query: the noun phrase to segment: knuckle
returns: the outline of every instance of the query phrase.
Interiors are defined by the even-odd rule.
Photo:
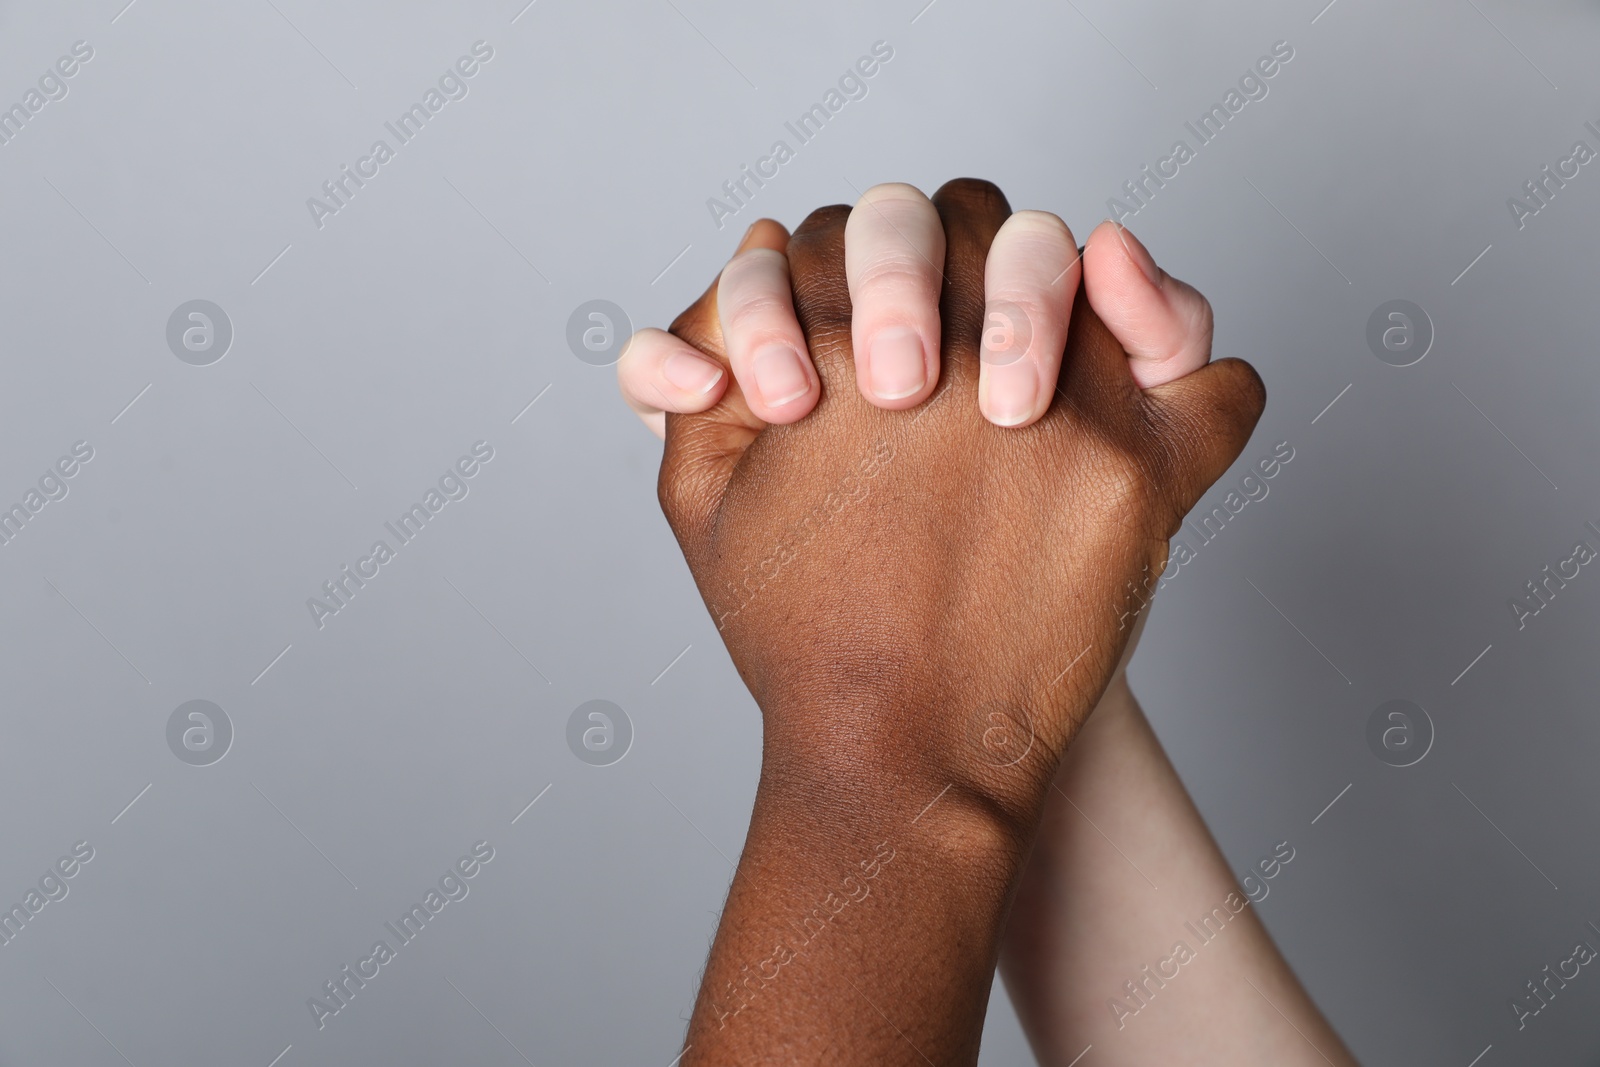
[[[795,271],[793,297],[796,318],[813,352],[817,353],[819,342],[849,336],[852,323],[852,305],[846,286],[836,273],[824,271]]]
[[[985,179],[969,178],[958,178],[945,183],[934,196],[936,200],[944,201],[963,207],[976,209],[987,212],[1009,212],[1009,204],[1004,194],[996,184]]]
[[[922,297],[932,302],[935,291],[935,272],[931,264],[923,260],[909,249],[886,249],[872,257],[851,280],[858,298],[868,300],[894,300],[908,297]]]
[[[984,268],[985,283],[990,293],[1020,302],[1025,297],[1048,302],[1065,314],[1075,291],[1075,285],[1062,284],[1069,273],[1079,266],[1079,255],[1071,234],[1063,228],[1049,228],[1030,226],[1011,228],[1009,219],[997,235],[990,249]]]
[[[1006,325],[1019,335],[1031,336],[1053,320],[1059,320],[1061,316],[1041,300],[1036,292],[1019,290],[989,290],[985,296],[984,313],[986,325]]]
[[[619,381],[624,383],[625,390],[628,381],[637,377],[647,357],[647,351],[655,344],[654,327],[641,327],[624,344],[616,365],[616,370]]]
[[[750,335],[763,332],[788,334],[789,323],[794,315],[792,304],[786,291],[781,298],[773,291],[746,291],[737,301],[724,306],[723,314],[730,332],[737,333],[741,339],[749,339]]]
[[[930,204],[929,198],[914,186],[907,183],[891,182],[874,185],[859,198],[858,205],[879,204],[897,201],[908,201],[923,205]]]
[[[1209,299],[1195,290],[1195,300],[1188,315],[1187,332],[1196,343],[1209,345],[1214,329],[1214,311]]]
[[[751,287],[770,287],[778,279],[787,277],[787,256],[773,249],[757,248],[742,252],[732,258],[724,268],[719,283],[719,289],[724,293],[737,291]]]
[[[843,282],[845,274],[844,231],[851,209],[843,205],[833,205],[813,212],[796,230],[787,247],[794,309],[799,322],[808,334],[818,330],[830,333],[849,328],[851,313],[848,292]]]
[[[1267,392],[1264,382],[1252,366],[1246,362],[1242,376],[1244,380],[1241,390],[1240,422],[1249,426],[1242,436],[1247,439],[1249,434],[1253,430],[1266,406]],[[1243,447],[1244,439],[1239,446]]]
[[[715,301],[702,298],[678,315],[670,325],[668,333],[696,347],[711,350],[720,346],[721,333],[717,318]]]
[[[679,530],[684,511],[684,497],[679,480],[669,468],[667,464],[663,464],[658,475],[657,484],[657,496],[660,507],[671,528],[675,531]]]
[[[808,249],[829,241],[839,241],[841,245],[844,227],[852,209],[849,205],[836,204],[819,208],[811,212],[794,232],[790,240],[791,263],[796,251]]]
[[[1218,361],[1217,366],[1224,368],[1222,372],[1224,384],[1222,391],[1227,394],[1237,412],[1248,415],[1252,425],[1265,406],[1267,395],[1265,384],[1253,365],[1241,359],[1231,357]]]
[[[905,199],[910,199],[927,202],[928,198],[922,191],[912,184],[903,182],[885,182],[875,184],[863,195],[862,200]]]
[[[1070,227],[1055,213],[1029,209],[1013,213],[1002,226],[1002,234],[1009,239],[1045,240],[1053,244],[1064,243],[1076,249],[1076,242]]]
[[[672,454],[680,450],[685,443],[681,438],[669,435],[668,454],[661,466],[657,482],[657,497],[664,516],[682,546],[687,550],[697,536],[696,532],[703,521],[702,514],[705,487],[697,484],[689,472],[696,468],[692,462],[682,462]]]

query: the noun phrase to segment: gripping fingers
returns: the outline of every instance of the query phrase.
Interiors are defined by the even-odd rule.
[[[985,266],[986,298],[978,392],[979,409],[990,422],[1007,427],[1025,426],[1037,420],[1051,404],[1067,339],[1071,310],[1082,270],[1076,242],[1069,228],[1055,214],[1024,210],[1009,216],[996,233]]]
[[[660,329],[646,327],[636,332],[625,347],[617,367],[619,385],[627,403],[659,437],[665,434],[665,412],[696,413],[709,409],[721,399],[727,388],[727,375],[720,365],[686,342]]]
[[[945,231],[937,211],[928,197],[907,184],[884,184],[867,190],[850,214],[845,227],[845,267],[852,308],[852,337],[859,390],[868,401],[884,409],[903,410],[917,405],[929,396],[939,380],[940,325],[939,306],[946,247]]]
[[[1196,289],[1164,272],[1139,240],[1124,227],[1108,219],[1091,234],[1084,253],[1084,285],[1089,303],[1129,355],[1129,369],[1140,388],[1150,389],[1192,373],[1207,364],[1211,355],[1213,316],[1209,302]]]
[[[811,412],[820,397],[820,380],[813,365],[793,305],[788,261],[785,253],[769,248],[754,248],[737,255],[723,270],[718,289],[718,310],[732,368],[752,412],[768,423],[791,423]]]
[[[721,405],[725,421],[754,435],[763,425],[751,412],[735,381],[728,374],[728,360],[717,307],[718,277],[703,295],[674,321],[671,333],[655,329],[640,330],[630,341],[617,365],[619,385],[626,401],[658,437],[665,437],[665,414],[699,414]],[[774,221],[762,218],[747,231],[734,254],[757,248],[773,249],[781,253],[790,240],[786,229]]]

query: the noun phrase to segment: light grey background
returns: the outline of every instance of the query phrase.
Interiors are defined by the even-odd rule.
[[[704,287],[757,213],[790,223],[881,181],[982,176],[1087,234],[1117,192],[1281,39],[1294,60],[1129,226],[1217,307],[1216,352],[1251,359],[1269,384],[1269,408],[1237,471],[1287,440],[1296,459],[1161,596],[1133,671],[1135,687],[1237,870],[1287,839],[1298,853],[1259,908],[1300,974],[1365,1064],[1593,1063],[1600,978],[1588,970],[1519,1034],[1508,1001],[1600,920],[1594,650],[1600,582],[1588,568],[1520,632],[1506,602],[1600,521],[1594,285],[1600,260],[1600,164],[1591,164],[1519,232],[1505,201],[1600,122],[1600,7],[1580,0],[1307,0],[1213,4],[943,0],[744,6],[700,0],[482,2],[73,0],[0,4],[0,105],[10,106],[79,39],[95,56],[0,154],[0,502],[9,505],[79,439],[96,455],[0,554],[4,730],[0,761],[0,903],[10,907],[78,840],[96,855],[0,954],[0,1064],[668,1064],[675,1055],[758,774],[759,724],[654,503],[659,446],[617,399],[613,371],[580,363],[565,345],[567,317],[585,300],[613,299],[639,324],[663,325]],[[479,839],[496,850],[470,887],[320,1032],[306,1004]],[[479,439],[496,457],[320,631],[305,604]],[[705,204],[880,39],[895,58],[723,229]],[[305,204],[480,39],[494,59],[321,230]],[[1367,749],[1367,716],[1397,696],[1426,707],[1438,736],[1422,764],[1395,770]],[[1438,330],[1425,360],[1397,370],[1366,348],[1367,316],[1391,298],[1420,303]],[[220,363],[191,367],[167,350],[168,314],[197,297],[225,308],[236,336]],[[595,768],[567,749],[568,714],[597,697],[625,708],[636,735],[622,762]],[[222,706],[236,734],[220,763],[191,767],[166,747],[168,715],[194,698]],[[1004,993],[996,990],[983,1062],[1030,1061]]]

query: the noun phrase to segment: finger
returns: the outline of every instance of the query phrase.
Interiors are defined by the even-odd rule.
[[[701,413],[727,397],[729,419],[759,430],[759,421],[736,394],[729,396],[727,367],[716,299],[718,280],[714,280],[702,296],[673,322],[673,335],[651,329],[641,330],[625,349],[618,365],[619,386],[627,402],[657,436],[665,436],[665,413]],[[735,254],[754,248],[784,249],[788,240],[787,229],[773,220],[761,219],[747,230]],[[708,380],[692,361],[698,355],[725,372],[719,380]]]
[[[1229,469],[1247,443],[1265,406],[1266,392],[1258,373],[1245,361],[1230,358],[1213,362],[1183,377],[1147,390],[1144,396],[1158,408],[1169,453],[1173,504],[1179,517],[1187,513],[1209,487]]]
[[[944,281],[940,307],[946,373],[952,377],[951,388],[978,382],[978,361],[971,356],[978,352],[984,327],[986,263],[994,238],[1012,212],[1002,191],[991,182],[974,179],[956,179],[944,184],[932,197],[941,220],[946,238]]]
[[[993,237],[985,265],[985,307],[978,392],[979,408],[986,418],[999,426],[1022,427],[1036,421],[1050,405],[1067,339],[1070,316],[1082,269],[1076,241],[1066,224],[1052,213],[1024,210],[1008,217]]]
[[[725,393],[730,378],[722,365],[679,338],[659,329],[647,328],[636,332],[626,346],[617,365],[619,386],[627,403],[659,437],[665,437],[665,412],[688,413],[704,411],[717,403]]]
[[[896,183],[874,186],[865,193],[850,214],[845,229],[845,268],[853,312],[852,334],[858,385],[863,396],[879,407],[897,411],[915,406],[931,393],[939,378],[940,329],[939,304],[946,240],[938,213],[927,197],[910,185]]]
[[[794,310],[788,259],[784,252],[769,248],[753,248],[737,254],[722,271],[717,294],[718,311],[726,350],[746,403],[755,416],[769,423],[791,423],[803,417],[814,408],[820,396],[820,381],[811,363],[806,343]]]
[[[669,412],[664,416],[666,444],[659,483],[659,498],[669,522],[682,536],[691,530],[703,535],[711,522],[731,473],[746,448],[767,425],[749,406],[738,383],[725,372],[723,396],[716,404],[698,413]],[[670,332],[731,372],[717,307],[718,278],[694,304],[674,320]],[[787,230],[772,220],[760,220],[748,230],[739,247],[740,253],[756,247],[783,251],[790,239]]]
[[[1196,371],[1210,360],[1214,320],[1210,303],[1196,289],[1162,271],[1144,245],[1128,229],[1107,219],[1091,234],[1084,253],[1084,284],[1089,301],[1128,354],[1130,371],[1141,388],[1152,388]]]
[[[831,395],[835,399],[848,396],[847,390],[858,392],[856,360],[852,351],[852,305],[847,283],[841,284],[845,269],[845,230],[852,209],[842,204],[816,209],[796,228],[787,248],[794,304],[814,365],[822,381],[824,404]]]
[[[670,331],[727,366],[726,349],[719,318],[717,296],[721,278],[720,273],[701,296],[674,320]],[[787,229],[773,219],[760,219],[750,227],[735,250],[734,257],[750,249],[763,248],[785,251],[791,238]]]

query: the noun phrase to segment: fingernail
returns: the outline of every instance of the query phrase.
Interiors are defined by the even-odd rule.
[[[1004,426],[1015,426],[1027,420],[1033,413],[1037,401],[1039,385],[1038,374],[1033,364],[1025,359],[1006,364],[990,364],[983,367],[983,406],[985,415],[994,423]]]
[[[764,403],[772,407],[779,407],[805,394],[810,389],[810,381],[800,355],[790,346],[780,343],[770,343],[755,350],[752,361],[752,369],[757,389]]]
[[[742,237],[739,243],[741,246],[748,241],[751,235],[756,227],[756,223],[752,223]]]
[[[1140,269],[1151,283],[1158,288],[1163,284],[1164,274],[1155,262],[1152,256],[1139,239],[1123,226],[1119,224],[1114,224],[1127,255]]]
[[[662,375],[669,383],[677,388],[696,395],[705,395],[723,378],[723,368],[709,361],[681,351],[671,355],[662,367]]]
[[[926,362],[922,342],[917,333],[908,327],[896,326],[880,331],[871,343],[868,357],[869,385],[874,395],[883,400],[894,400],[910,396],[923,388],[927,379]]]

